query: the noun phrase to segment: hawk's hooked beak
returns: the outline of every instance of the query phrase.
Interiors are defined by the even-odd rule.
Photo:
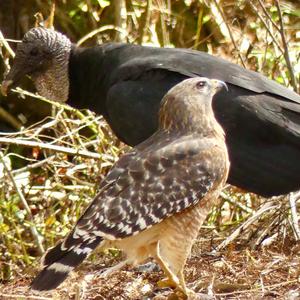
[[[228,87],[226,83],[220,80],[212,79],[214,80],[211,80],[212,83],[215,90],[218,91],[219,91],[223,88],[227,89],[225,90],[228,91]]]

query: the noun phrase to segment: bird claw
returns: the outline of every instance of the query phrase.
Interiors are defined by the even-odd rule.
[[[167,288],[165,287],[177,288],[179,283],[177,283],[173,280],[169,278],[165,278],[163,279],[158,281],[157,284],[159,288]]]

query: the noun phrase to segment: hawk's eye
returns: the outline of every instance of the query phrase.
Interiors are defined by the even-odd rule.
[[[201,89],[207,85],[207,82],[205,81],[199,81],[198,83],[197,81],[196,87],[199,89]]]
[[[30,50],[30,55],[33,56],[37,56],[39,54],[39,50],[36,48],[34,48]]]

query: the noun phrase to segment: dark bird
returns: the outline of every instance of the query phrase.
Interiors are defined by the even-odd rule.
[[[229,163],[223,130],[216,120],[212,108],[212,96],[225,84],[217,80],[209,80],[205,78],[190,78],[173,87],[163,99],[160,108],[158,129],[156,133],[121,157],[101,184],[99,192],[70,233],[64,240],[47,252],[43,260],[43,269],[33,281],[32,288],[38,290],[48,290],[56,288],[67,276],[69,272],[82,262],[99,244],[103,248],[112,246],[122,249],[127,255],[126,263],[136,265],[150,256],[154,258],[165,272],[169,284],[177,288],[187,295],[192,293],[185,285],[183,270],[194,240],[208,212],[216,202],[217,198],[227,179],[229,167]]]
[[[225,131],[231,166],[228,182],[245,190],[265,196],[285,194],[300,189],[300,96],[288,89],[255,72],[246,70],[237,65],[202,52],[183,49],[165,49],[126,44],[110,43],[88,48],[79,48],[72,44],[67,37],[53,30],[41,28],[35,28],[27,32],[18,48],[13,66],[2,85],[2,91],[5,95],[10,86],[18,83],[21,78],[27,74],[32,77],[40,94],[53,100],[64,101],[77,108],[87,108],[103,115],[117,136],[126,143],[133,146],[145,140],[157,129],[159,104],[163,96],[172,86],[189,77],[203,76],[220,80],[226,82],[229,92],[221,91],[213,105],[216,118]]]

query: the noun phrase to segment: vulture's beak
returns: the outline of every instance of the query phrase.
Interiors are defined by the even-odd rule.
[[[1,91],[2,95],[7,96],[7,95],[11,88],[17,85],[26,74],[28,74],[26,66],[26,64],[24,64],[22,60],[19,60],[15,58],[15,59],[11,68],[9,72],[5,77],[2,83],[1,84]]]
[[[8,91],[9,92],[11,85],[12,87],[13,81],[14,80],[8,80],[6,79],[2,82],[1,87],[1,92],[3,96],[7,96]]]

